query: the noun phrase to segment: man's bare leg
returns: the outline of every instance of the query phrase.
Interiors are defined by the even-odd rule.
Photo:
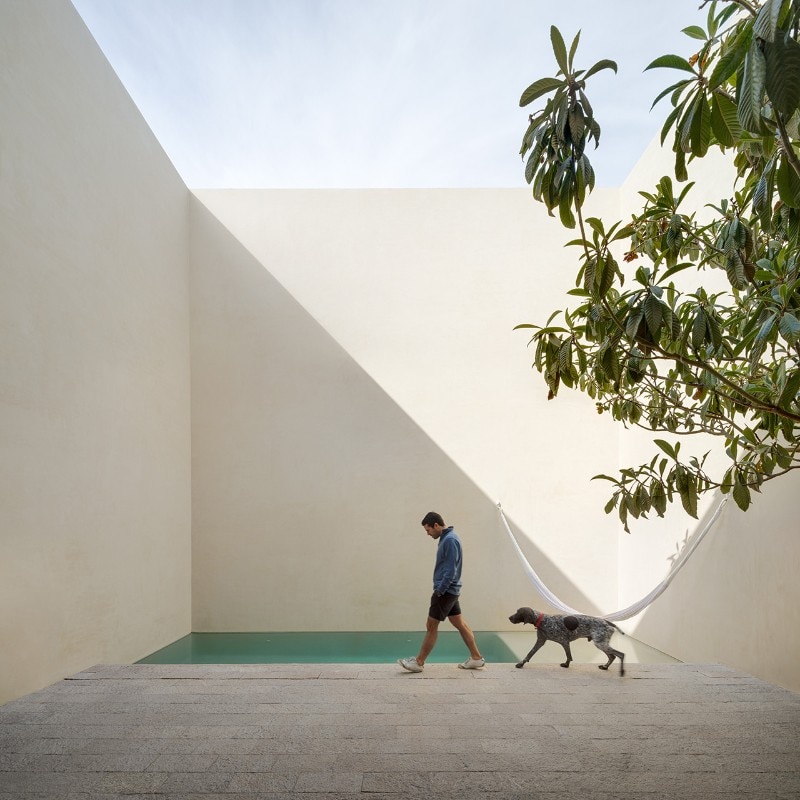
[[[476,643],[473,632],[467,623],[463,618],[463,615],[455,615],[447,618],[456,629],[457,629],[461,636],[470,653],[471,658],[478,660],[482,658]]]
[[[416,658],[417,662],[421,667],[434,647],[438,637],[438,631],[439,621],[429,616],[426,625],[426,634],[421,645],[420,650]]]

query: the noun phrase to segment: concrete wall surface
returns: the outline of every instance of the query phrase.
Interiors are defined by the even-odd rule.
[[[476,630],[508,628],[507,615],[530,600],[531,590],[500,527],[494,502],[431,437],[275,279],[199,201],[192,209],[193,582],[194,630],[417,630],[424,626],[435,548],[419,524],[425,512],[438,509],[461,533],[465,547],[464,614]],[[529,556],[553,585],[578,602],[589,602],[538,547],[529,544]]]
[[[564,250],[563,229],[532,202],[527,191],[482,189],[474,190],[197,190],[197,197],[347,353],[491,501],[502,501],[535,568],[539,550],[570,581],[548,574],[565,600],[598,611],[616,604],[616,522],[602,514],[604,487],[590,478],[616,466],[617,431],[608,419],[599,417],[591,400],[566,391],[548,402],[546,385],[531,367],[532,353],[526,350],[529,333],[512,329],[521,322],[543,322],[573,285],[572,253]],[[425,504],[418,500],[400,504],[413,521],[431,507],[449,519],[464,515],[458,504],[446,504],[433,493]],[[426,469],[422,454],[386,488],[393,493],[417,480],[413,473]],[[511,550],[496,516],[487,532],[499,553]],[[531,587],[521,596],[508,596],[513,607],[534,603]],[[242,351],[230,357],[263,362],[267,352]],[[289,354],[300,345],[287,333],[280,344]],[[507,613],[485,622],[493,629],[507,624]],[[496,586],[482,588],[489,606]],[[521,570],[517,564],[504,579],[516,580]],[[201,402],[195,382],[193,402]],[[196,580],[197,598],[204,591]]]
[[[72,6],[65,0],[4,0],[0,5],[0,268],[0,515],[0,701],[31,691],[95,663],[135,660],[190,630],[190,477],[188,272],[186,226],[188,192]]]
[[[378,501],[382,529],[393,530],[401,518],[412,522],[412,532],[429,508],[473,526],[461,503],[439,496],[430,475],[434,446],[492,501],[502,501],[534,563],[567,600],[596,611],[616,603],[616,523],[602,514],[602,488],[590,476],[616,465],[616,430],[607,420],[598,418],[593,404],[568,392],[549,403],[545,384],[530,367],[526,333],[512,330],[518,322],[544,321],[571,277],[551,219],[538,217],[527,193],[514,190],[420,191],[344,190],[322,191],[207,191],[196,192],[199,199],[280,285],[334,339],[369,378],[337,388],[347,404],[398,406],[431,441],[398,461],[375,430],[370,430],[372,456],[356,455],[350,437],[316,439],[317,456],[335,470],[338,483],[335,494],[347,513],[323,512],[331,491],[324,478],[306,492],[310,508],[314,491],[326,528],[343,544],[351,538],[359,503]],[[207,392],[226,391],[212,374],[204,385],[198,330],[221,351],[229,337],[224,359],[249,382],[236,391],[236,424],[260,431],[278,431],[287,424],[280,418],[269,419],[264,387],[251,383],[266,369],[275,382],[286,361],[306,358],[309,325],[272,329],[276,319],[274,295],[263,290],[260,313],[255,290],[239,290],[248,307],[235,312],[231,301],[225,328],[209,330],[206,297],[218,306],[233,289],[234,269],[219,255],[213,288],[194,287],[193,372],[195,503],[195,566],[205,546],[196,532],[211,512],[209,485],[226,480],[227,466],[220,460],[206,465],[202,436],[223,418],[214,413],[198,427]],[[496,514],[480,526],[489,543],[486,559],[513,556],[509,571],[496,576],[506,587],[522,576]],[[501,612],[483,616],[481,626],[491,629],[509,627],[507,608],[534,603],[530,586],[508,594]],[[472,584],[484,609],[496,607],[497,583]],[[309,399],[291,406],[306,417],[295,424],[316,429],[318,410]],[[415,611],[395,609],[393,627],[419,626],[420,600]],[[250,460],[256,487],[269,483],[257,473],[276,468],[261,457]],[[286,460],[282,481],[301,480],[308,467]],[[326,384],[319,366],[305,371],[309,393]],[[204,604],[207,581],[195,571],[195,609]],[[371,476],[370,488],[346,477],[353,470]],[[386,397],[357,396],[373,381]],[[245,511],[227,510],[229,527],[236,529]],[[432,555],[418,570],[429,583]],[[362,630],[373,625],[370,616],[352,620]],[[250,345],[235,344],[233,338],[243,336],[246,324]],[[204,242],[195,251],[194,262],[211,248]],[[390,552],[399,546],[391,535],[383,546]],[[541,552],[556,569],[551,573],[536,553]],[[331,403],[334,395],[328,387],[320,393]],[[324,623],[306,619],[305,625],[324,628]],[[429,486],[418,499],[416,486]],[[392,580],[391,592],[405,582]],[[385,486],[374,483],[384,472]],[[365,579],[360,569],[352,580]]]
[[[798,497],[800,478],[796,473],[766,484],[747,513],[742,513],[730,498],[716,522],[666,592],[636,619],[630,630],[636,637],[684,661],[700,663],[722,663],[790,689],[800,692],[800,594],[796,572],[800,559],[800,539],[798,535]],[[633,538],[649,538],[661,545],[679,532],[684,540],[673,546],[673,557],[703,527],[721,499],[715,496],[698,524],[686,525],[687,519],[674,514],[634,530]],[[629,582],[629,576],[651,569],[656,560],[653,546],[632,564],[625,557],[620,566],[622,588]],[[663,577],[669,564],[663,560],[657,560]]]

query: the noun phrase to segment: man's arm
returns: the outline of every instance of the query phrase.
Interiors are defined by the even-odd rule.
[[[440,566],[438,572],[436,581],[434,585],[434,592],[438,595],[444,594],[450,586],[455,578],[458,549],[456,542],[449,540],[445,540],[441,545],[442,549]]]

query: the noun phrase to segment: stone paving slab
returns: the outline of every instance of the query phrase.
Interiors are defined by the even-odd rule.
[[[99,665],[0,708],[0,800],[100,800],[118,798],[165,800],[253,800],[257,798],[372,799],[423,796],[444,800],[486,797],[533,800],[681,800],[800,799],[800,696],[719,665],[631,664],[625,677],[583,663],[564,670],[551,664],[529,665],[521,671],[510,665],[490,665],[482,671],[463,671],[449,665],[429,664],[423,674],[408,674],[393,665],[303,665]]]

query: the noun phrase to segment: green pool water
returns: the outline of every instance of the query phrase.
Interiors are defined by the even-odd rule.
[[[420,631],[407,632],[326,632],[192,633],[136,662],[142,664],[198,664],[385,663],[416,654],[424,634]],[[529,631],[513,632],[474,632],[483,657],[490,663],[516,663],[533,645],[536,637]],[[677,660],[630,637],[615,636],[614,646],[625,652],[627,663],[673,663]],[[432,663],[461,662],[468,654],[457,631],[441,631],[435,648],[428,661]],[[576,662],[604,663],[607,658],[588,642],[578,641],[570,645]],[[563,649],[557,644],[547,643],[534,657],[540,663],[557,663],[564,659]]]

